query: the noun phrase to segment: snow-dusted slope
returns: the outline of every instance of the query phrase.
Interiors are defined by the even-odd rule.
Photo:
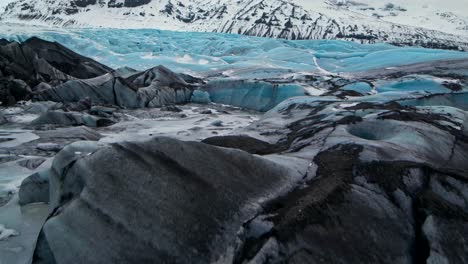
[[[366,43],[385,42],[397,44],[455,49],[459,48],[468,49],[468,19],[463,12],[467,5],[458,5],[465,0],[447,0],[446,6],[431,0],[423,1],[408,1],[396,0],[391,3],[367,0],[358,1],[328,0],[313,1],[307,0],[72,0],[18,0],[9,4],[0,17],[3,22],[27,23],[71,27],[149,28],[189,31],[223,32],[258,36],[294,39],[342,39]]]

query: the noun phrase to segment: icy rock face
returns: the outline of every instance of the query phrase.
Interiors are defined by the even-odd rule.
[[[223,149],[196,142],[184,142],[167,138],[155,138],[147,142],[137,143],[128,142],[108,145],[97,149],[79,150],[83,147],[77,143],[68,147],[55,158],[52,170],[56,176],[50,177],[51,199],[50,210],[55,212],[46,222],[39,236],[33,263],[65,263],[70,261],[92,263],[119,262],[178,262],[183,263],[230,262],[236,243],[237,234],[243,222],[251,218],[260,209],[260,203],[291,188],[300,176],[295,172],[272,162],[238,150]],[[65,229],[67,236],[62,235]]]

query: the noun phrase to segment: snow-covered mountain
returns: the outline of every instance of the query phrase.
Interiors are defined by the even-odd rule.
[[[367,43],[386,42],[401,45],[418,45],[429,47],[468,50],[468,18],[464,15],[468,8],[461,0],[434,1],[436,0],[414,1],[395,0],[388,2],[365,0],[320,0],[316,1],[304,0],[71,0],[16,0],[6,6],[0,17],[2,22],[36,24],[69,27],[150,28],[186,31],[219,32],[292,39],[341,39]]]

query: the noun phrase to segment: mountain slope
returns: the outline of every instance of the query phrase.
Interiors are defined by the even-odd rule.
[[[292,39],[341,39],[367,43],[386,42],[401,45],[417,45],[428,47],[451,49],[468,49],[468,19],[451,11],[444,12],[436,8],[421,11],[422,8],[412,11],[412,15],[407,15],[408,9],[401,5],[391,4],[373,4],[369,1],[361,3],[350,1],[324,0],[311,3],[304,0],[133,0],[76,0],[72,1],[54,0],[20,0],[10,3],[0,17],[1,21],[13,23],[28,23],[70,27],[149,28],[185,31],[218,32],[241,34],[256,36]],[[418,22],[417,17],[427,20],[425,28],[413,26],[422,24]],[[442,24],[446,28],[445,32],[435,30]],[[407,25],[395,24],[400,19],[407,22]]]

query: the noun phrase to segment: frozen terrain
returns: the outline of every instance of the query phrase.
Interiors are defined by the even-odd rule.
[[[284,40],[215,33],[190,33],[144,29],[55,29],[2,23],[0,33],[0,263],[272,263],[309,263],[314,260],[330,263],[439,263],[467,263],[466,240],[468,234],[468,54],[464,52],[377,44],[372,45],[332,40]]]

